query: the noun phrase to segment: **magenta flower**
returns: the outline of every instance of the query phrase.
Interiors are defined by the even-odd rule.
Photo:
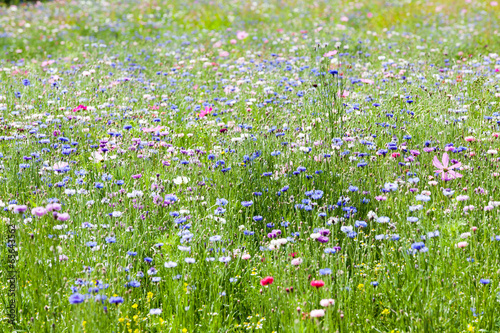
[[[79,105],[71,111],[76,112],[81,110],[85,110],[86,112],[87,108],[87,107],[83,105]]]
[[[211,107],[205,107],[205,110],[201,111],[199,114],[199,118],[202,118],[206,116],[206,115],[211,113],[212,109]]]
[[[453,170],[459,168],[462,164],[459,162],[449,166],[449,157],[447,153],[443,154],[442,162],[441,163],[438,159],[436,155],[433,160],[433,165],[439,170],[435,170],[436,173],[441,175],[442,180],[447,181],[462,177],[462,175],[458,173]]]

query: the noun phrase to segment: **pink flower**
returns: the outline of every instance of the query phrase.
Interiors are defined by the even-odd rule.
[[[467,136],[466,138],[465,136],[465,141],[469,142],[473,142],[476,141],[475,137],[471,136]]]
[[[317,310],[313,310],[310,312],[310,316],[313,318],[315,318],[324,317],[325,315],[325,311],[321,309]]]
[[[58,214],[57,216],[57,220],[62,221],[67,221],[70,217],[71,216],[67,213],[61,213],[63,214]]]
[[[459,242],[457,245],[458,248],[464,248],[469,244],[466,242]]]
[[[392,158],[396,158],[400,156],[400,153],[399,153],[395,152],[397,153],[392,153],[391,156]]]
[[[59,261],[67,261],[68,259],[68,257],[66,255],[62,254],[63,255],[59,255]]]
[[[334,51],[329,51],[322,56],[324,57],[331,57],[337,54],[337,50],[332,50]]]
[[[249,254],[243,254],[241,258],[244,260],[247,260],[251,258],[251,255]]]
[[[26,211],[27,210],[27,206],[25,205],[16,205],[13,210],[13,212],[17,214],[18,213],[22,213]]]
[[[31,212],[33,214],[31,215],[35,215],[39,217],[40,217],[46,214],[47,212],[47,210],[43,207],[35,207],[37,208],[33,208]]]
[[[301,258],[295,258],[297,259],[293,259],[291,262],[292,265],[296,266],[300,265],[303,261]]]
[[[87,107],[83,105],[79,105],[71,111],[76,112],[82,110],[87,110]]]
[[[199,118],[202,118],[206,116],[206,115],[211,113],[212,109],[211,107],[205,107],[205,110],[201,111],[199,114]]]
[[[336,302],[332,299],[323,299],[320,301],[320,305],[324,307],[328,307],[328,306],[336,304],[334,303]]]
[[[248,37],[248,33],[244,31],[238,31],[236,37],[237,35],[237,39],[242,40]]]
[[[438,159],[436,155],[435,157],[434,155],[433,164],[439,170],[435,170],[436,173],[441,174],[441,176],[442,180],[447,181],[462,177],[462,175],[452,170],[460,167],[461,163],[459,162],[450,166],[449,165],[449,157],[447,153],[443,154],[442,162],[441,163]]]
[[[166,127],[164,126],[156,126],[158,127],[146,128],[142,128],[142,131],[145,133],[155,133],[160,131]]]
[[[46,206],[46,210],[49,211],[60,211],[61,209],[61,205],[58,203],[51,203]]]
[[[131,178],[136,179],[138,179],[142,177],[142,174],[134,174],[136,175],[132,175]]]

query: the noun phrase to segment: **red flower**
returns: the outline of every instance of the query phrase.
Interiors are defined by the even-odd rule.
[[[296,258],[294,257],[298,254],[295,252],[293,252],[289,255],[293,258]]]
[[[320,280],[315,280],[311,281],[311,286],[318,288],[323,287],[325,285],[324,281]]]
[[[223,133],[227,131],[229,129],[225,128],[223,128],[219,130],[221,134],[222,133]]]
[[[268,276],[264,278],[260,281],[261,286],[262,285],[263,286],[271,284],[274,282],[274,278],[269,276]]]

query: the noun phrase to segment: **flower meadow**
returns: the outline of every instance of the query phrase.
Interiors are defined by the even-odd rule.
[[[2,242],[0,332],[498,332],[500,301],[500,106],[500,5],[495,1],[359,1],[355,2],[301,1],[79,1],[73,0],[0,7],[0,212]],[[9,315],[8,304],[15,304],[15,320]],[[6,276],[14,266],[14,280]]]

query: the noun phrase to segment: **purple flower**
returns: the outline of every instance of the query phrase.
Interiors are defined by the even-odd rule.
[[[321,243],[327,243],[329,240],[329,238],[325,236],[321,236],[317,238],[317,241]]]
[[[109,303],[116,304],[123,303],[124,301],[125,300],[121,297],[117,296],[118,297],[110,297],[109,299]]]
[[[85,298],[82,294],[76,293],[69,297],[69,302],[72,304],[77,304],[82,303],[85,299]]]

